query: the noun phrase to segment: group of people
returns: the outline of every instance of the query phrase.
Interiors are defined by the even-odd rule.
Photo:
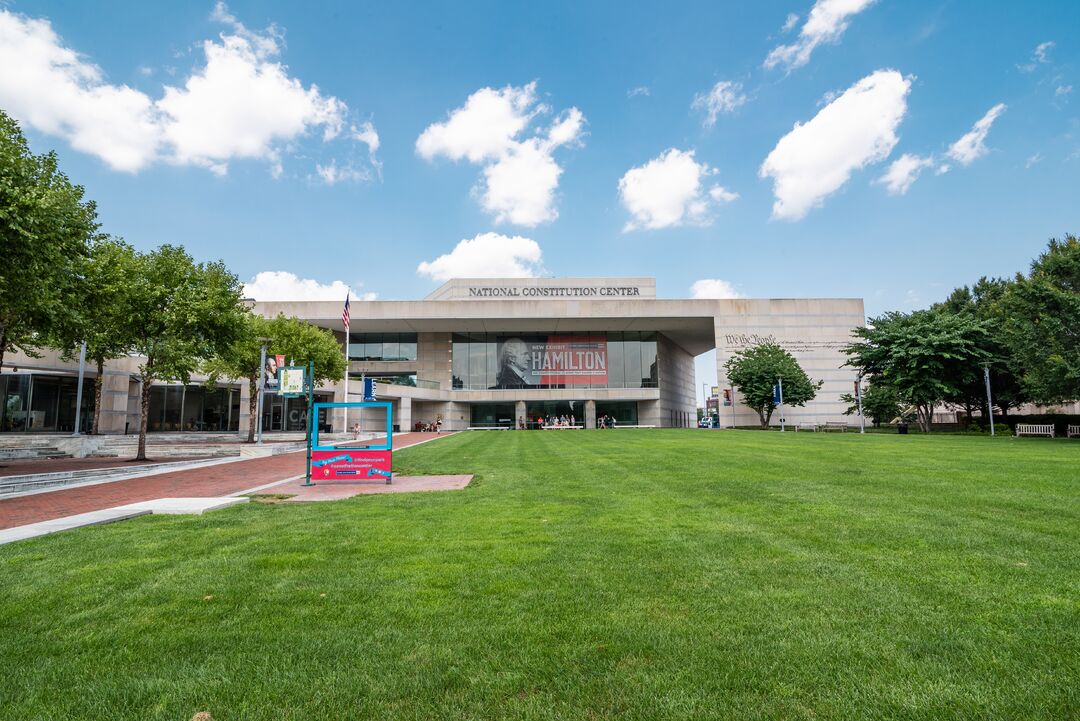
[[[616,420],[614,417],[604,414],[597,419],[597,429],[610,429],[616,427]]]
[[[569,416],[564,415],[544,417],[537,417],[537,424],[540,429],[550,428],[573,428],[577,426],[575,416],[572,414]]]
[[[431,432],[440,433],[443,421],[441,415],[439,415],[434,422],[426,422],[418,420],[414,424],[414,432]]]

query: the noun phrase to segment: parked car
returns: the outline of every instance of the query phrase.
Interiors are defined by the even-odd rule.
[[[704,416],[699,420],[698,427],[701,428],[718,428],[719,426],[716,416]]]

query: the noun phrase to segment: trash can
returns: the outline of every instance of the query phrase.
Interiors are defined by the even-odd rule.
[[[898,434],[904,435],[908,434],[908,423],[899,423],[897,426]]]

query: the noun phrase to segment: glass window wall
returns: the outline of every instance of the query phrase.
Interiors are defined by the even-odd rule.
[[[452,339],[452,388],[466,390],[540,388],[654,388],[658,386],[656,333],[635,332],[582,332],[571,335],[501,334],[455,334]]]
[[[21,373],[0,376],[0,432],[74,432],[78,387],[77,377]],[[94,379],[86,378],[83,385],[82,407],[80,417],[81,432],[88,432],[92,426],[94,407]]]
[[[148,413],[148,431],[159,432],[164,431],[221,432],[238,431],[240,411],[240,390],[235,388],[220,388],[210,389],[201,385],[180,386],[180,385],[152,386],[150,394],[150,405]]]
[[[417,357],[417,333],[350,333],[349,358],[355,361],[415,361]]]

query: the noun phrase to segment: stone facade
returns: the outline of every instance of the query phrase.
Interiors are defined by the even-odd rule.
[[[404,375],[415,379],[415,385],[383,384],[379,399],[392,402],[396,424],[405,431],[418,422],[430,423],[441,417],[446,430],[461,430],[470,426],[472,404],[493,404],[512,409],[515,426],[529,404],[581,401],[578,419],[593,427],[599,404],[635,404],[638,424],[665,427],[696,424],[695,356],[716,348],[719,386],[727,387],[723,364],[736,351],[763,340],[774,340],[792,352],[810,375],[825,382],[818,398],[803,408],[784,410],[788,422],[846,420],[839,395],[851,391],[856,373],[845,366],[841,349],[864,319],[862,299],[681,300],[657,298],[654,278],[464,279],[449,281],[422,300],[353,302],[351,332],[416,334],[416,358],[404,361],[351,361],[348,400],[357,400],[362,394],[360,375]],[[570,337],[601,333],[645,333],[656,340],[657,387],[592,387],[586,386],[459,389],[453,388],[453,334],[522,335]],[[135,432],[139,419],[139,381],[136,357],[110,361],[105,368],[102,430],[107,433]],[[270,317],[283,313],[331,330],[346,350],[340,302],[331,301],[256,302],[253,311]],[[14,371],[73,375],[78,365],[50,354],[35,360],[16,353],[5,359],[4,376]],[[736,391],[735,405],[720,407],[722,425],[754,425],[757,415],[740,405]],[[246,435],[249,423],[247,382],[234,382],[240,395],[238,433]],[[374,410],[363,414],[363,431],[381,431],[386,421]],[[335,401],[347,399],[343,379],[324,385]],[[329,420],[336,432],[345,422],[344,413],[334,413]],[[361,420],[354,410],[347,421],[350,428]],[[87,377],[93,377],[94,368],[87,366]]]

